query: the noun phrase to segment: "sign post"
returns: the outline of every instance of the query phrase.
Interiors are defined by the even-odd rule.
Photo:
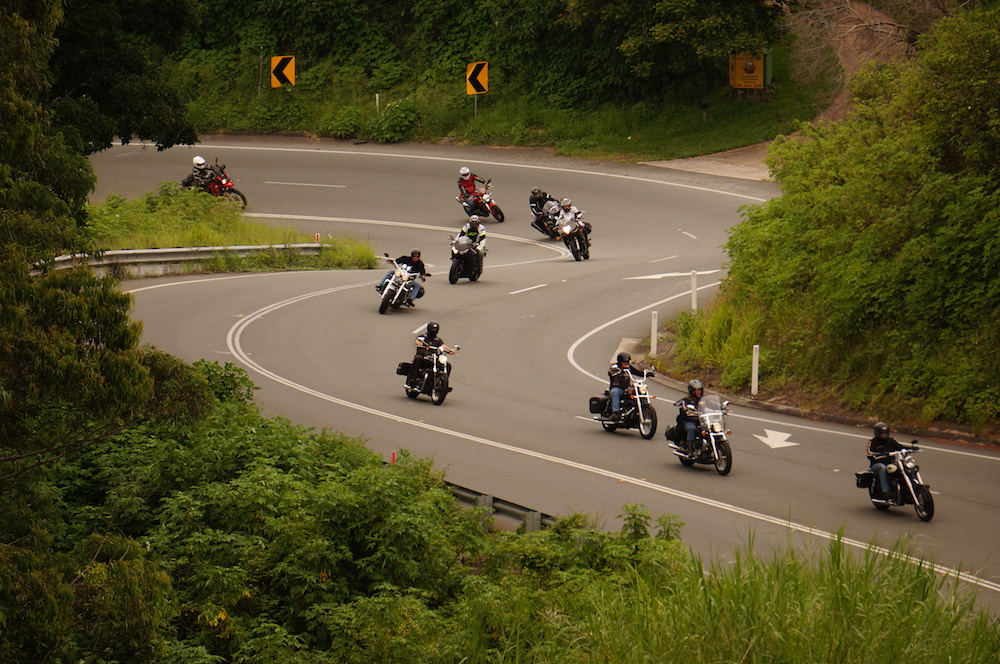
[[[488,63],[484,61],[482,62],[470,63],[467,65],[466,80],[466,87],[467,95],[474,95],[474,115],[477,116],[478,112],[478,95],[488,92]]]

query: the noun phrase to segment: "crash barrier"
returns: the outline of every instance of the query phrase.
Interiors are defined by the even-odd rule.
[[[57,269],[86,265],[101,275],[109,273],[119,278],[179,274],[197,270],[199,264],[207,263],[217,256],[233,256],[244,258],[255,252],[272,252],[291,251],[301,255],[319,256],[323,245],[319,243],[295,243],[278,245],[230,246],[120,250],[108,250],[99,256],[67,255],[56,257],[55,262]]]
[[[519,505],[446,482],[453,496],[459,504],[471,507],[486,507],[494,516],[505,517],[518,525],[523,523],[525,532],[535,532],[553,526],[556,521],[554,517]],[[501,529],[503,524],[497,524]]]

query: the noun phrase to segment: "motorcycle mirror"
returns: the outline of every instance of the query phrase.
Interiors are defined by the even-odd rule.
[[[458,351],[460,349],[460,345],[458,345],[456,344],[454,348],[455,351]]]
[[[387,252],[384,252],[384,256],[388,258],[389,256]]]

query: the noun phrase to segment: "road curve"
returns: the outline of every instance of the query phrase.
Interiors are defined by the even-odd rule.
[[[732,414],[734,470],[723,478],[707,467],[683,468],[668,451],[661,433],[646,442],[635,432],[606,433],[590,419],[586,400],[604,389],[607,363],[624,339],[648,339],[652,310],[663,320],[691,304],[692,271],[703,303],[723,275],[725,231],[740,219],[739,208],[779,194],[776,184],[702,175],[638,164],[613,164],[557,158],[545,151],[429,146],[357,146],[342,142],[217,138],[197,147],[157,151],[134,145],[115,148],[92,158],[99,177],[95,201],[114,193],[132,197],[185,174],[195,153],[224,162],[250,201],[248,212],[269,223],[294,225],[312,233],[355,235],[395,257],[419,246],[432,267],[426,295],[414,309],[379,315],[373,286],[382,270],[198,276],[128,282],[147,341],[192,362],[200,358],[241,363],[261,387],[258,399],[266,411],[316,428],[326,427],[364,438],[372,449],[386,456],[403,449],[435,459],[450,481],[558,516],[578,512],[594,515],[604,527],[617,528],[622,504],[643,502],[654,514],[673,513],[686,523],[683,538],[698,553],[722,557],[754,540],[757,547],[819,546],[839,531],[856,548],[907,539],[914,550],[968,580],[988,606],[1000,606],[998,503],[994,479],[1000,459],[997,453],[928,440],[920,460],[937,502],[938,515],[926,525],[905,508],[877,513],[852,478],[864,465],[864,441],[870,432],[736,407]],[[447,239],[465,220],[454,198],[457,170],[462,164],[493,181],[496,200],[506,210],[507,223],[487,222],[490,250],[482,280],[447,284]],[[430,319],[440,321],[444,340],[463,347],[455,358],[454,389],[442,406],[406,399],[394,365],[410,358],[414,333]],[[528,226],[526,195],[535,184],[584,208],[594,228],[592,260],[577,262]],[[655,385],[661,432],[673,417],[677,391]]]

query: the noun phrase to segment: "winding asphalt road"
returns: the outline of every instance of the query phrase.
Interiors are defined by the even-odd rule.
[[[193,154],[224,163],[249,200],[248,215],[325,235],[352,235],[395,257],[419,246],[433,276],[416,308],[378,314],[374,285],[384,270],[191,276],[129,281],[122,286],[136,296],[135,318],[144,321],[144,340],[187,360],[232,361],[246,368],[260,388],[257,399],[265,411],[314,428],[328,428],[366,439],[370,448],[386,457],[402,450],[434,459],[449,481],[557,516],[578,513],[592,514],[602,527],[617,529],[622,505],[641,502],[654,514],[672,513],[684,521],[683,540],[702,556],[726,558],[752,541],[759,552],[795,545],[816,550],[839,532],[856,549],[906,540],[914,551],[964,579],[986,607],[1000,609],[1000,493],[996,491],[1000,457],[996,451],[925,439],[919,460],[934,493],[938,513],[930,523],[920,522],[910,508],[878,513],[854,483],[854,471],[865,469],[864,447],[871,430],[827,424],[734,406],[731,413],[733,472],[722,478],[709,466],[681,467],[660,434],[675,416],[671,403],[681,394],[661,384],[653,385],[661,428],[650,442],[634,431],[605,433],[588,412],[588,398],[605,389],[607,364],[621,345],[649,338],[652,311],[662,320],[691,305],[692,272],[696,272],[699,302],[708,301],[724,273],[726,230],[740,220],[740,208],[781,194],[774,183],[705,175],[647,165],[594,162],[555,157],[545,150],[512,150],[431,145],[383,146],[288,138],[260,139],[212,137],[196,148],[117,147],[92,157],[99,177],[93,200],[102,201],[110,194],[134,197],[187,174]],[[494,181],[494,197],[507,213],[507,223],[487,222],[489,254],[481,281],[447,284],[449,235],[466,220],[454,198],[460,165]],[[442,406],[406,399],[395,365],[412,357],[412,339],[428,320],[438,320],[444,340],[463,347],[454,359],[453,390]],[[576,263],[560,244],[544,238],[528,225],[526,194],[533,185],[574,200],[594,226],[592,259]]]

